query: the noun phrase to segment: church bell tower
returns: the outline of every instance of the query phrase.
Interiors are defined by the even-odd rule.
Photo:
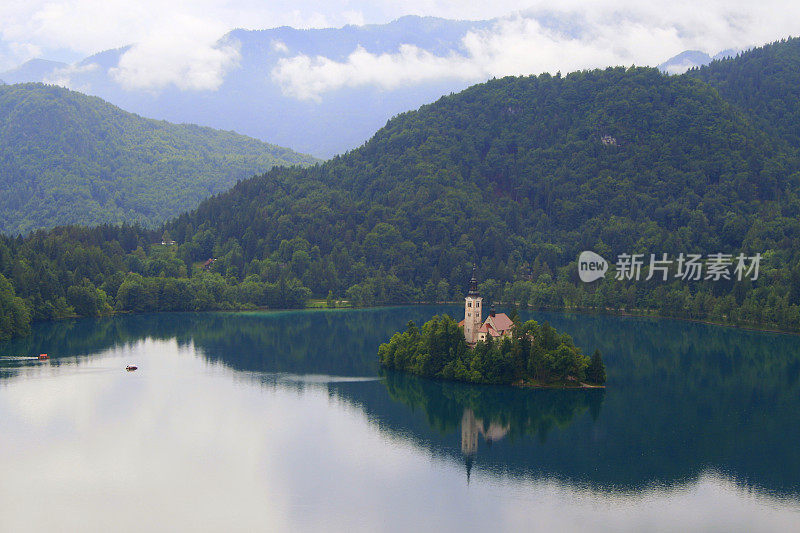
[[[464,335],[467,343],[473,345],[477,342],[478,336],[478,332],[482,323],[482,298],[478,291],[475,265],[473,265],[472,274],[469,291],[465,299]]]

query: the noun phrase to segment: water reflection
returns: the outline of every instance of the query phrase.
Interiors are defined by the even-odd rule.
[[[46,352],[51,356],[51,364],[56,365],[115,347],[127,345],[146,338],[161,340],[176,340],[179,346],[195,345],[203,348],[203,356],[210,361],[220,361],[233,368],[245,371],[367,376],[377,376],[376,346],[396,331],[398,320],[424,321],[434,313],[453,311],[452,307],[405,307],[381,309],[328,311],[294,311],[259,313],[166,313],[155,315],[133,315],[35,324],[35,335],[0,343],[0,356],[28,356]],[[3,363],[0,368],[7,375],[13,373],[15,366]]]
[[[475,413],[469,408],[465,408],[461,421],[461,451],[464,456],[467,467],[467,477],[469,478],[472,463],[478,451],[478,443],[479,437],[483,437],[484,442],[490,445],[494,442],[503,439],[508,433],[510,426],[496,421],[488,423],[482,419],[476,418]]]
[[[17,357],[0,359],[0,492],[3,512],[40,491],[64,504],[57,491],[69,477],[87,498],[102,484],[140,499],[149,491],[168,500],[170,491],[185,490],[184,508],[214,507],[209,499],[195,494],[204,476],[235,494],[244,489],[271,500],[269,512],[248,513],[248,524],[305,529],[326,528],[322,510],[343,520],[350,513],[362,514],[361,529],[382,529],[381,517],[364,511],[366,504],[441,521],[449,527],[498,527],[487,515],[475,516],[477,508],[491,509],[506,528],[521,528],[531,520],[561,529],[564,514],[624,529],[770,529],[790,526],[797,517],[800,488],[797,415],[800,410],[800,338],[679,322],[551,314],[536,314],[569,334],[587,351],[599,346],[608,366],[609,386],[605,391],[535,391],[439,382],[396,373],[378,373],[376,346],[410,319],[420,322],[445,308],[410,307],[362,311],[134,316],[38,325],[34,336],[0,345],[0,354]],[[437,508],[428,501],[433,494],[445,494],[455,502]],[[397,521],[391,529],[414,528],[421,525],[412,518]],[[48,363],[19,357],[42,352],[51,353]],[[138,373],[124,374],[125,363],[140,363]],[[263,500],[247,495],[242,504],[263,506]],[[0,529],[10,529],[8,515],[0,511]],[[100,501],[119,506],[123,503],[106,495]],[[152,463],[137,474],[137,462]],[[564,508],[559,501],[575,502],[575,508]]]
[[[460,449],[468,478],[480,451],[485,455],[488,468],[499,471],[530,472],[533,465],[523,459],[527,456],[538,457],[532,449],[547,442],[548,433],[565,429],[579,416],[589,411],[592,421],[597,420],[605,393],[603,389],[573,391],[520,389],[494,386],[463,384],[431,380],[392,371],[383,371],[384,385],[394,405],[401,404],[422,416],[430,429],[419,438],[437,446],[445,454],[455,451],[449,446],[448,438],[460,434]],[[520,448],[520,460],[506,461],[500,458],[497,449],[503,439],[510,441],[500,446],[500,454]],[[374,416],[385,426],[399,425],[386,410]],[[377,406],[387,402],[375,402]]]

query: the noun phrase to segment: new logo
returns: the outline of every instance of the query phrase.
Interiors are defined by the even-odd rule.
[[[601,256],[591,251],[582,251],[578,260],[578,271],[581,281],[588,283],[604,277],[608,269],[608,262]]]

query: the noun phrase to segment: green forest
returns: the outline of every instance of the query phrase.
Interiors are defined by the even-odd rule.
[[[436,315],[419,329],[413,321],[408,323],[406,331],[394,334],[388,343],[380,344],[378,354],[381,366],[426,377],[475,383],[535,386],[579,387],[583,381],[593,384],[603,384],[607,379],[600,352],[596,350],[591,358],[582,354],[569,335],[557,333],[547,322],[540,325],[532,319],[514,328],[513,336],[494,341],[491,336],[471,347],[466,343],[463,331],[455,320],[447,315]]]
[[[488,300],[523,308],[629,312],[800,331],[800,158],[795,117],[800,111],[800,40],[790,38],[681,75],[668,76],[650,68],[611,68],[571,73],[494,79],[394,118],[362,147],[312,167],[276,167],[206,201],[154,231],[134,224],[60,228],[0,239],[0,273],[12,283],[9,302],[21,297],[33,320],[119,312],[290,307],[302,306],[308,297],[347,299],[354,305],[461,300],[474,262],[478,267],[481,294]],[[758,280],[617,280],[612,275],[590,284],[578,281],[576,259],[582,250],[592,250],[609,259],[621,254],[740,253],[763,256]],[[176,240],[175,246],[161,246],[162,240]]]
[[[69,224],[92,225],[104,223],[138,223],[152,227],[196,206],[204,199],[228,189],[239,180],[267,170],[276,165],[313,164],[314,158],[230,132],[186,124],[177,124],[147,119],[124,111],[100,99],[55,86],[30,83],[0,86],[0,231],[12,234]]]

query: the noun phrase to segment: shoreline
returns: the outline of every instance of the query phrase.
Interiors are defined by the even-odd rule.
[[[499,386],[510,386],[522,389],[533,389],[556,390],[583,390],[606,389],[606,385],[596,384],[592,384],[584,382],[580,382],[578,385],[572,386],[557,384],[542,384],[538,383],[534,384],[532,383],[514,384],[514,383],[506,385],[502,384],[495,384]],[[466,383],[479,384],[481,383],[465,382],[458,382],[461,383]]]
[[[46,320],[31,322],[32,327],[37,324],[54,323],[69,320],[98,319],[129,315],[140,315],[170,313],[241,313],[274,312],[327,311],[356,310],[364,310],[410,306],[460,305],[457,301],[441,302],[419,302],[387,303],[368,306],[316,307],[290,308],[253,308],[188,311],[151,311],[140,313],[125,311],[119,311],[97,316],[83,316],[75,315]],[[601,310],[595,309],[562,307],[564,308],[529,308],[524,311],[588,315],[611,316],[638,318],[649,318],[661,320],[672,320],[738,329],[748,331],[786,335],[800,336],[800,331],[783,330],[773,326],[754,324],[736,324],[727,322],[704,319],[669,316],[647,311],[635,312],[610,309]],[[28,335],[12,337],[8,340],[30,336],[30,332]]]
[[[379,363],[381,372],[392,372],[441,383],[450,383],[486,387],[494,387],[507,388],[522,390],[589,390],[602,390],[606,389],[606,385],[575,381],[576,385],[568,385],[569,382],[556,381],[552,383],[544,384],[537,382],[525,382],[522,380],[510,383],[496,383],[476,381],[467,381],[455,379],[449,379],[441,377],[423,375],[408,371],[391,368],[386,367]],[[385,379],[385,375],[381,374],[381,379]]]
[[[651,313],[644,310],[636,312],[617,310],[608,308],[604,310],[596,309],[567,307],[553,308],[530,308],[524,309],[517,307],[520,311],[539,312],[562,313],[566,314],[571,313],[583,315],[616,316],[636,318],[650,318],[662,320],[672,320],[716,326],[727,327],[743,330],[750,331],[788,335],[800,336],[800,331],[784,330],[772,326],[755,324],[740,324],[704,319],[663,315],[656,312]],[[433,303],[421,302],[410,304],[389,304],[374,307],[390,307],[408,305],[460,305],[462,302],[439,302]],[[504,302],[498,302],[498,305],[505,305],[516,306]],[[361,307],[362,310],[371,307]],[[359,307],[352,307],[352,309],[359,309]]]

